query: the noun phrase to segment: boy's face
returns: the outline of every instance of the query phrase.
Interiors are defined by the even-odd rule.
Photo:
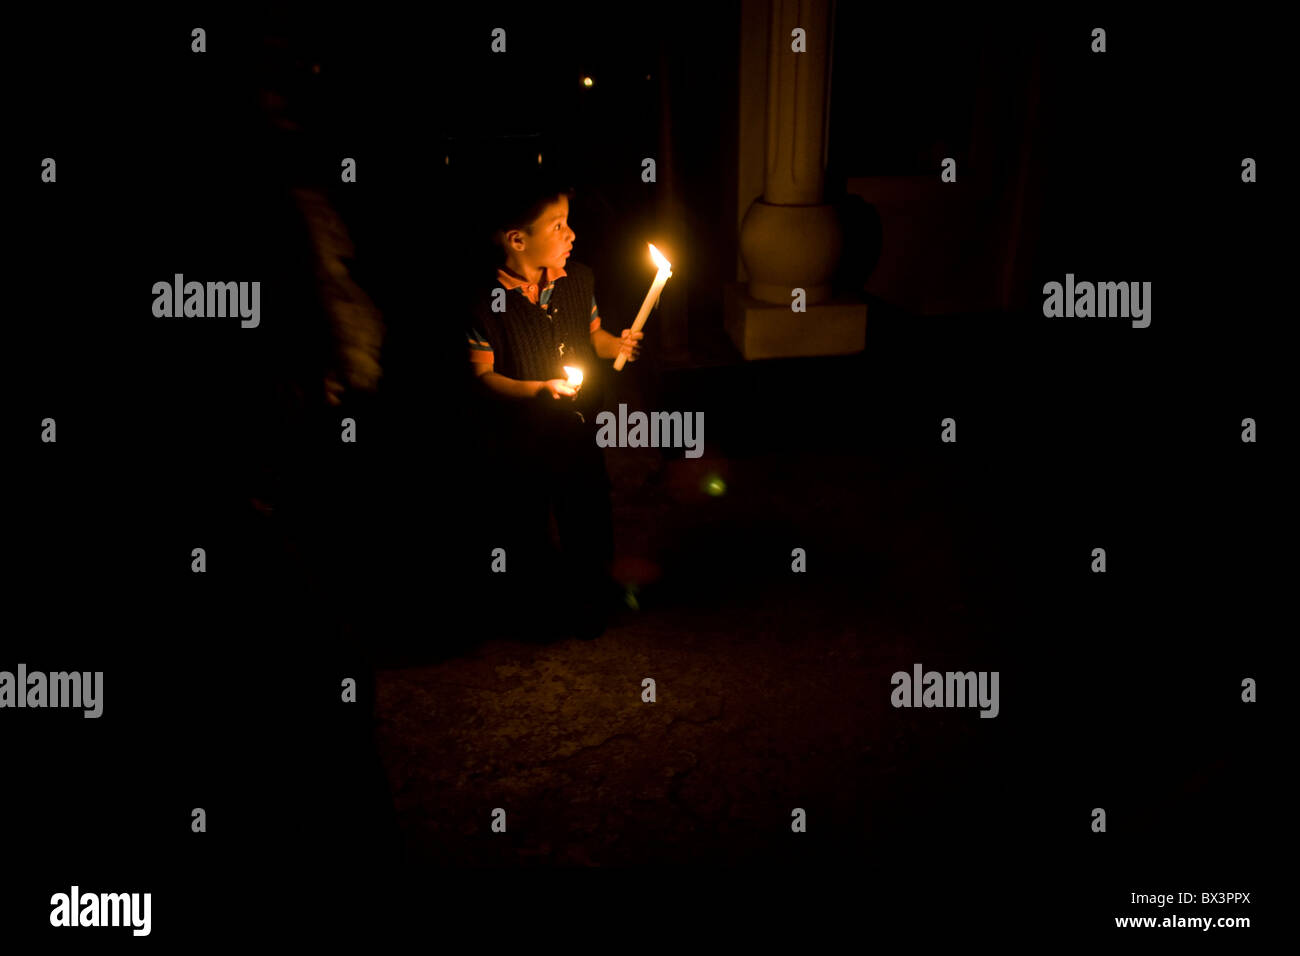
[[[562,268],[567,261],[577,235],[569,228],[567,220],[569,205],[567,196],[561,196],[558,202],[549,205],[543,213],[532,225],[532,236],[516,229],[508,234],[508,242],[513,254],[522,265],[535,269],[548,268]]]

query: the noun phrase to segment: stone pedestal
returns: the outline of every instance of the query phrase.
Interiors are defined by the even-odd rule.
[[[789,303],[782,306],[753,298],[742,283],[728,283],[724,288],[724,318],[726,330],[735,346],[746,359],[852,354],[864,350],[867,313],[867,304],[857,299],[831,299],[820,304],[807,306],[807,312],[793,312]]]
[[[802,287],[808,304],[821,303],[831,297],[831,280],[842,250],[842,233],[834,207],[826,204],[806,205],[780,205],[758,200],[749,209],[741,229],[740,244],[742,257],[751,276],[747,289],[751,296],[770,303],[787,305],[792,301],[793,289]]]

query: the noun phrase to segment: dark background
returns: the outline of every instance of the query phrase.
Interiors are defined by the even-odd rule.
[[[693,342],[716,330],[737,239],[719,228],[735,70],[736,4],[669,9],[659,31],[606,7],[338,17],[310,10],[15,22],[6,176],[11,197],[9,366],[16,380],[4,425],[11,456],[10,619],[0,668],[106,670],[105,718],[26,710],[4,712],[5,925],[47,926],[49,895],[70,886],[153,890],[155,935],[240,934],[277,922],[264,901],[336,915],[290,932],[341,930],[355,897],[388,884],[439,904],[428,918],[452,926],[481,898],[472,878],[400,869],[388,856],[382,773],[368,743],[371,668],[423,641],[477,626],[464,595],[486,585],[463,558],[475,545],[476,436],[463,373],[463,330],[451,302],[472,259],[475,197],[497,164],[545,151],[577,184],[575,257],[593,266],[604,314],[633,315],[644,286],[621,265],[655,213],[638,162],[656,149],[659,111],[670,102],[692,241],[687,289]],[[840,4],[827,195],[847,176],[921,174],[970,143],[968,65],[1037,47],[1042,64],[1033,197],[1041,211],[1026,312],[918,317],[873,301],[865,356],[716,367],[663,377],[652,340],[634,383],[652,404],[687,396],[715,422],[713,453],[734,460],[834,448],[920,463],[951,496],[964,562],[1013,570],[987,585],[1004,623],[991,652],[1001,665],[1003,713],[976,759],[987,777],[960,814],[918,802],[901,810],[896,832],[878,844],[824,842],[714,881],[703,858],[667,874],[619,871],[614,879],[552,883],[540,912],[575,922],[652,898],[670,917],[699,905],[723,924],[760,899],[810,898],[833,919],[861,908],[883,923],[885,896],[915,903],[932,918],[978,905],[984,933],[1018,918],[1098,918],[1140,856],[1156,890],[1254,888],[1263,913],[1278,755],[1267,738],[1278,713],[1283,469],[1284,277],[1279,247],[1278,32],[1268,24],[1107,18],[1110,53],[1091,56],[1086,16],[1029,22],[877,12]],[[349,270],[383,312],[388,334],[381,392],[347,401],[376,437],[358,450],[334,442],[337,416],[318,396],[332,346],[289,190],[324,189],[347,224],[357,251]],[[147,289],[178,271],[201,281],[262,279],[262,328],[153,320]],[[1065,275],[1154,283],[1153,326],[1044,321],[1040,287]],[[305,564],[289,563],[246,502],[276,488],[280,519],[303,532]],[[238,836],[192,840],[188,809],[229,805]],[[1105,580],[1070,573],[1080,535],[1109,542]],[[740,593],[765,572],[753,554],[719,566],[718,595]],[[537,884],[483,881],[488,907],[537,901]],[[259,105],[259,91],[280,91],[302,133],[275,131]],[[509,67],[469,41],[500,21],[509,28]],[[360,717],[336,717],[339,673],[361,677]],[[218,926],[198,889],[217,886],[243,915]],[[961,420],[960,446],[938,449],[932,423],[951,413]],[[1078,823],[1095,806],[1117,807],[1104,842]],[[384,602],[384,640],[357,626],[378,593]],[[840,561],[846,620],[862,565]],[[340,155],[358,158],[360,183],[336,183]],[[188,572],[193,542],[208,541],[209,573]],[[1240,704],[1240,677],[1257,676],[1261,702]],[[1258,159],[1260,183],[1240,184],[1240,157]],[[208,28],[208,54],[189,53],[192,25]],[[58,186],[39,183],[39,160],[58,159]],[[58,445],[35,439],[44,416],[58,419]],[[1258,420],[1258,444],[1237,440],[1245,416]],[[669,571],[689,579],[691,557]]]

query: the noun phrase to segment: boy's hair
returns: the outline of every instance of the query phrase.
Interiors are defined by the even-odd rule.
[[[491,243],[499,257],[500,262],[504,262],[507,254],[506,235],[513,230],[520,230],[531,236],[532,226],[549,205],[559,202],[561,197],[567,197],[572,204],[576,190],[564,180],[553,173],[527,173],[515,182],[505,184],[498,201],[494,204],[491,225]]]

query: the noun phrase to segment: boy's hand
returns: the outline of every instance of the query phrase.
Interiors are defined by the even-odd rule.
[[[644,333],[640,331],[633,332],[630,328],[622,330],[620,339],[621,343],[619,353],[625,356],[625,361],[635,361],[640,354],[640,339],[644,338]]]
[[[558,399],[562,396],[566,396],[570,397],[576,395],[577,389],[569,385],[565,379],[558,378],[542,382],[543,391],[548,391],[553,399]]]

